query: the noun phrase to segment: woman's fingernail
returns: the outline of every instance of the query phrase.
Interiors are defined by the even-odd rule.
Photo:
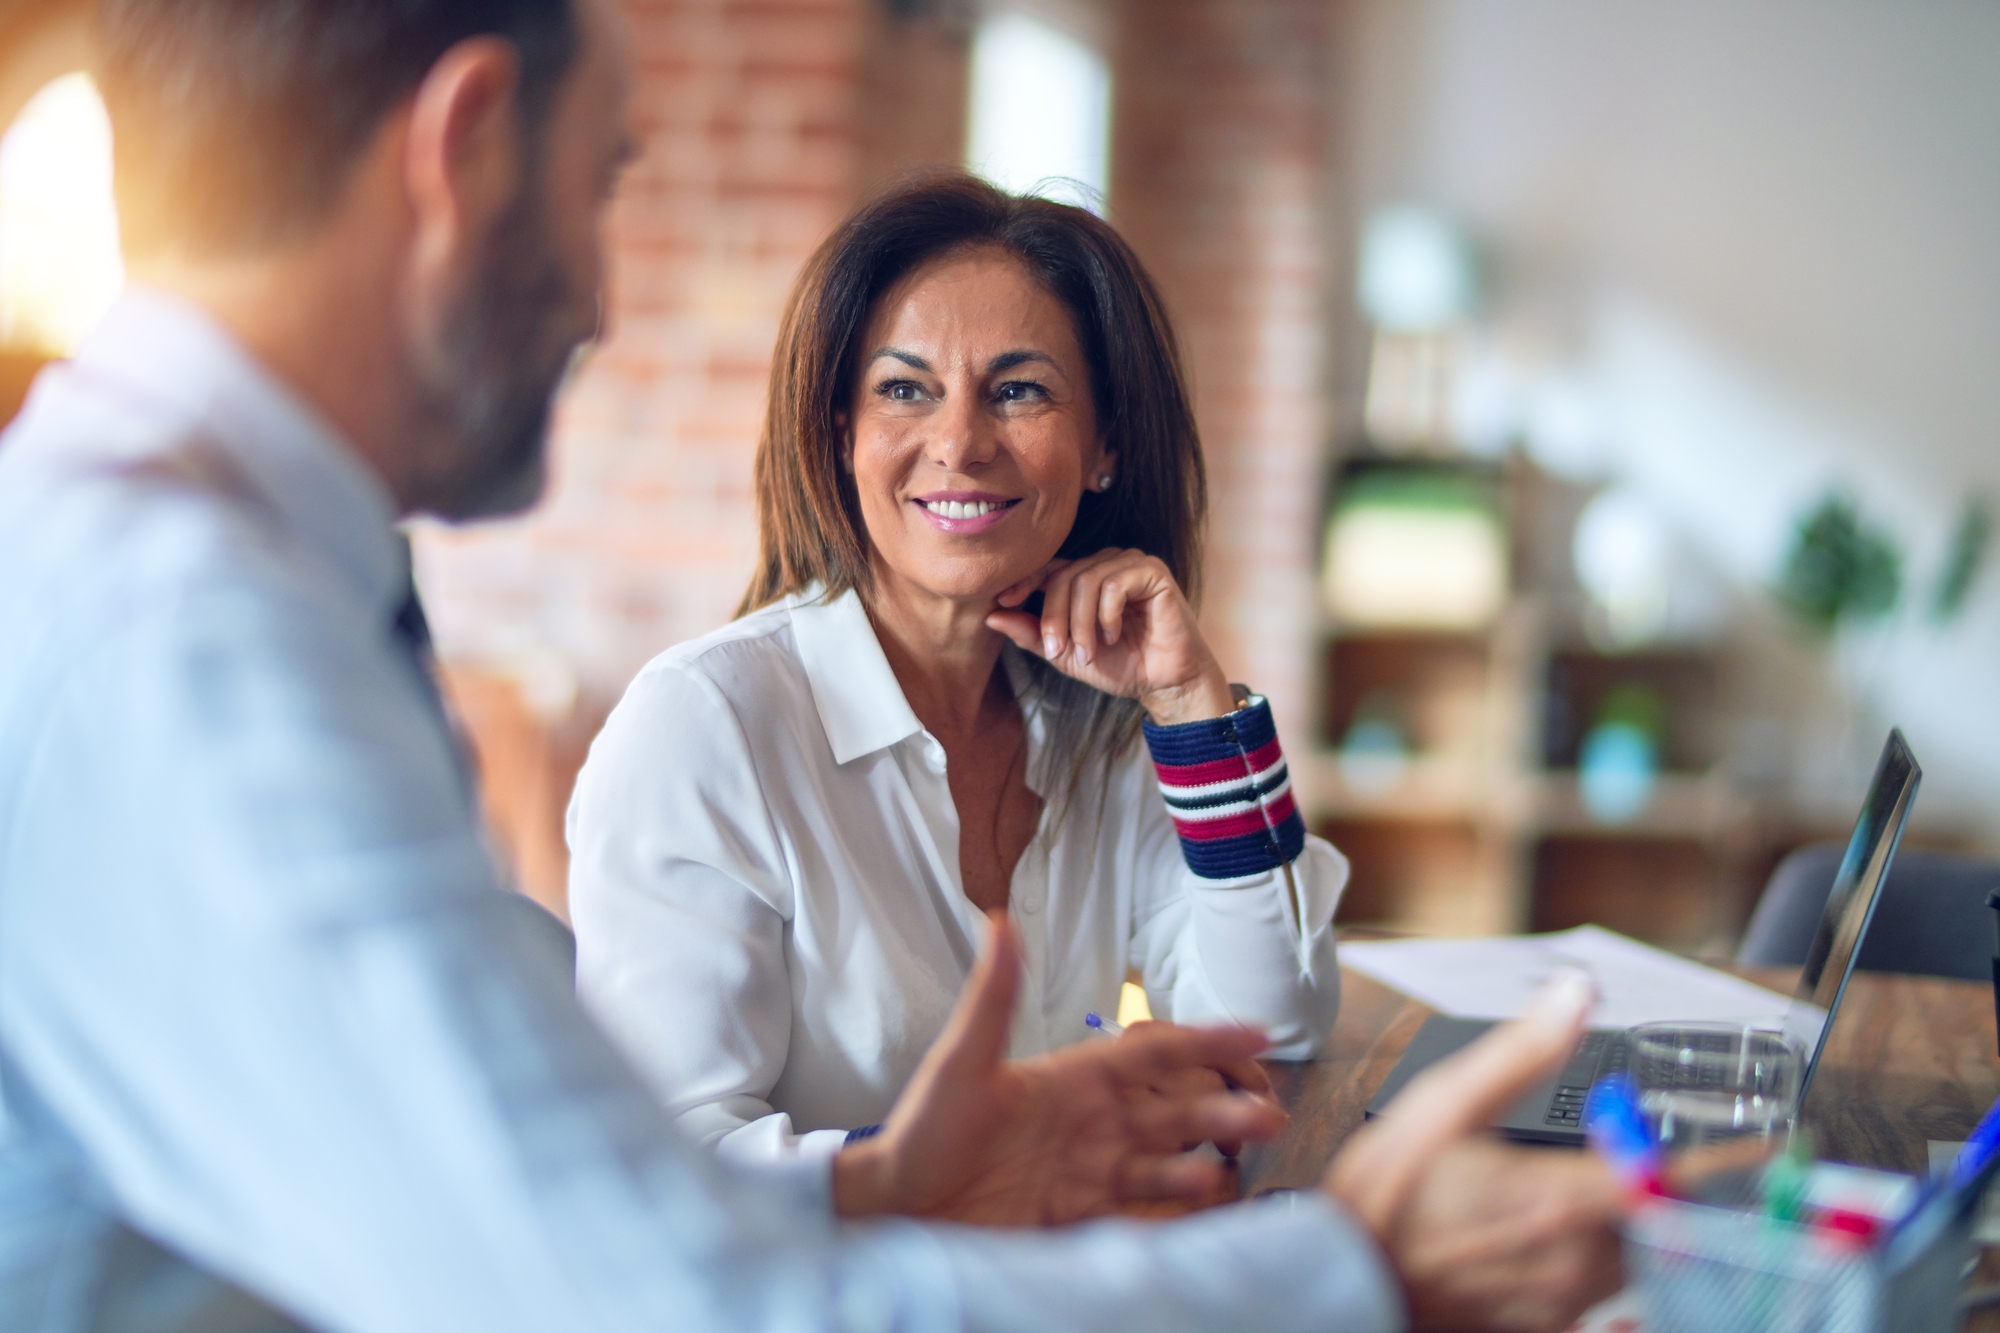
[[[1057,637],[1053,634],[1046,634],[1043,639],[1045,657],[1052,660],[1059,655],[1060,643]]]
[[[1564,967],[1553,973],[1530,999],[1523,1013],[1524,1018],[1537,1021],[1574,1022],[1598,999],[1596,982],[1591,974],[1581,968]]]

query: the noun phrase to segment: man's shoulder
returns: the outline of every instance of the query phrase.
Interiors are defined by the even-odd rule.
[[[70,458],[39,440],[36,456],[6,460],[16,465],[0,471],[0,609],[24,634],[19,642],[64,651],[86,650],[111,635],[143,626],[195,629],[201,617],[188,614],[205,603],[300,611],[315,617],[340,616],[341,600],[296,556],[269,515],[220,452],[193,438],[139,451],[79,447]]]

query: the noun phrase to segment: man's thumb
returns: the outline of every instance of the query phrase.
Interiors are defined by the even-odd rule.
[[[989,926],[980,956],[957,1002],[938,1045],[951,1063],[968,1062],[977,1067],[995,1066],[1006,1057],[1021,969],[1018,940],[1005,913],[997,911],[986,914]]]

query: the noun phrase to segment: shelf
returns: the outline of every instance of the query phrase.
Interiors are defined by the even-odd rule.
[[[1668,773],[1660,776],[1645,807],[1629,821],[1608,822],[1592,814],[1584,804],[1577,775],[1572,773],[1544,773],[1535,778],[1534,812],[1529,825],[1537,834],[1589,838],[1682,838],[1712,842],[1724,838],[1750,814],[1749,805],[1719,771],[1701,775]]]
[[[1496,817],[1495,786],[1489,773],[1479,764],[1463,756],[1417,755],[1408,760],[1402,776],[1391,786],[1380,789],[1358,789],[1346,779],[1337,751],[1317,750],[1291,762],[1300,805],[1313,817],[1427,821],[1452,820],[1479,821]]]

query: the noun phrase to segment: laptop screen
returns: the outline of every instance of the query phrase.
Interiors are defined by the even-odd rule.
[[[1899,843],[1923,773],[1899,729],[1891,730],[1804,963],[1785,1028],[1807,1054],[1799,1091],[1801,1103],[1818,1063],[1831,1023],[1852,971],[1856,954],[1873,915],[1887,870]]]

